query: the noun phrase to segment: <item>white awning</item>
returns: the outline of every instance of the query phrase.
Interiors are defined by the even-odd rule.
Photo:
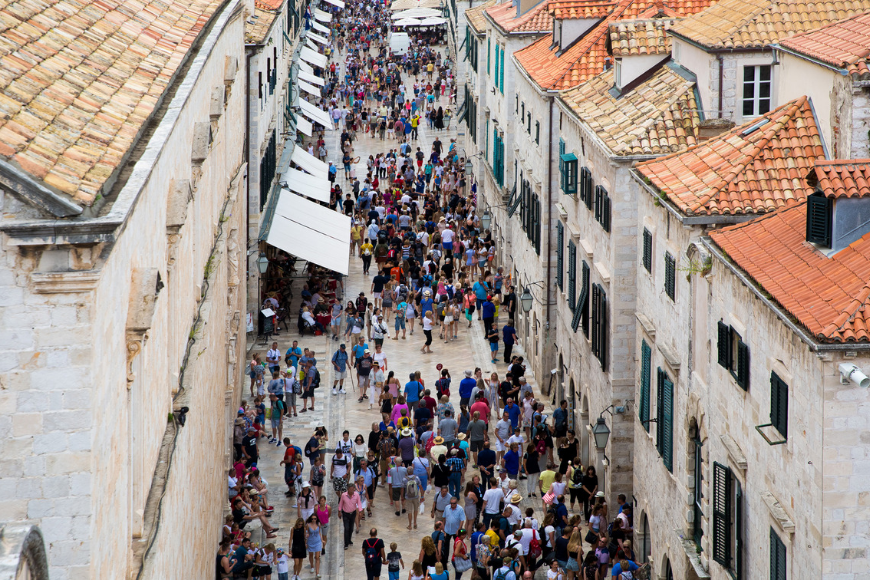
[[[323,22],[330,22],[332,19],[332,15],[316,8],[314,10],[314,18]]]
[[[297,115],[296,120],[296,128],[306,135],[310,137],[313,135],[313,127],[311,122],[300,115]]]
[[[285,188],[319,201],[329,203],[331,186],[329,180],[313,176],[299,170],[290,168],[286,172],[282,174],[281,180]]]
[[[300,54],[300,58],[315,66],[322,68],[325,68],[327,64],[327,57],[306,46],[301,49]]]
[[[298,58],[297,64],[300,72],[306,72],[312,75],[314,70],[312,66],[306,62]]]
[[[307,152],[300,146],[296,146],[293,151],[290,160],[300,167],[314,176],[324,179],[328,179],[328,165]]]
[[[330,34],[330,30],[326,27],[318,22],[314,21],[311,21],[311,25],[313,29],[318,31],[324,34],[328,35]]]
[[[329,44],[329,40],[313,32],[309,31],[307,35],[307,38],[315,41],[321,44],[325,45]]]
[[[281,191],[266,242],[298,257],[347,276],[349,269],[349,257],[351,218],[291,192]]]
[[[333,130],[333,123],[328,113],[317,107],[305,101],[300,99],[299,105],[303,114],[310,119],[319,123],[329,130]]]
[[[321,89],[303,80],[298,80],[297,84],[299,88],[318,98],[322,97],[321,96]]]
[[[306,43],[305,45],[309,48],[310,48],[316,52],[318,49],[318,45],[313,42],[310,38],[306,38]]]
[[[325,80],[315,75],[312,72],[301,70],[301,68],[298,74],[298,79],[303,80],[315,85],[320,86],[325,86]]]
[[[329,3],[340,8],[345,8],[345,4],[346,3],[341,0],[327,0],[325,1]]]

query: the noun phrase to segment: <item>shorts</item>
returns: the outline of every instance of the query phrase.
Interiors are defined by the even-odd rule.
[[[410,498],[406,500],[406,508],[409,513],[415,513],[419,508],[420,502],[420,498]]]
[[[388,571],[388,580],[399,580],[400,575],[400,571]]]
[[[401,501],[402,489],[401,487],[391,487],[391,497],[393,501]]]
[[[449,324],[453,322],[454,321],[454,317],[452,315],[448,315],[444,317],[444,323]]]
[[[504,445],[501,441],[497,440],[496,441],[496,451],[498,452],[502,452],[506,450]]]
[[[490,349],[492,353],[497,352],[499,347],[497,342],[490,342]]]
[[[382,296],[382,292],[373,292],[373,298],[376,299],[380,299]]]
[[[281,424],[281,416],[279,415],[278,417],[274,417],[270,418],[271,426],[273,430],[277,430]]]
[[[451,242],[442,242],[442,246],[446,254],[452,252],[453,248],[453,243]]]
[[[330,326],[336,327],[340,327],[341,323],[341,319],[340,317],[338,318],[333,318],[330,323]]]
[[[314,389],[312,388],[307,388],[303,390],[302,397],[304,399],[310,398],[314,397]]]
[[[400,319],[396,318],[394,326],[396,331],[401,330],[399,329],[404,330],[406,329],[406,325],[404,317]]]
[[[475,441],[473,440],[471,441],[470,442],[470,451],[474,452],[478,452],[481,451],[484,447],[484,440]]]
[[[335,380],[342,380],[346,379],[348,374],[346,369],[345,371],[335,371]]]
[[[443,519],[443,511],[441,510],[436,509],[434,512],[435,514],[435,518],[436,520],[440,520]]]

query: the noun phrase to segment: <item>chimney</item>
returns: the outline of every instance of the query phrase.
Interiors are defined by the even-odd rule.
[[[699,127],[699,141],[704,141],[710,139],[728,131],[734,127],[734,123],[732,121],[722,118],[714,118],[701,121]]]

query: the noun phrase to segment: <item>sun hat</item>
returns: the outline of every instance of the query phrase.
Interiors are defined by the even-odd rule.
[[[401,431],[401,435],[404,437],[408,437],[412,435],[412,433],[410,429],[408,428],[406,428]]]
[[[515,505],[521,503],[522,499],[522,497],[519,493],[515,493],[511,498],[511,503]]]
[[[595,495],[595,497],[605,497],[605,493],[602,491],[598,491]]]
[[[436,445],[440,445],[444,443],[444,441],[443,437],[439,436],[437,436],[434,440],[434,444]]]

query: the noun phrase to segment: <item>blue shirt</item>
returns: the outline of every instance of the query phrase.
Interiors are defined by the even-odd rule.
[[[494,450],[490,449],[483,449],[478,454],[478,467],[485,468],[489,471],[489,477],[494,476],[494,472],[493,468],[496,458],[496,454]]]
[[[364,472],[361,468],[356,474],[357,476],[362,475],[364,478],[364,483],[367,488],[372,485],[374,475],[371,467],[367,467]]]
[[[339,372],[343,373],[346,372],[348,357],[349,359],[347,352],[340,349],[335,352],[332,358],[332,362],[335,363],[338,368]]]
[[[364,351],[369,348],[367,344],[361,345],[355,345],[352,350],[355,358],[358,359],[362,358],[364,355]]]
[[[470,556],[472,561],[476,563],[477,562],[476,551],[476,547],[480,542],[480,537],[486,534],[482,532],[476,531],[471,535],[471,543]]]
[[[563,503],[559,503],[556,509],[556,513],[555,522],[558,527],[563,527],[567,526],[568,520],[568,512],[566,507]]]
[[[421,387],[419,381],[409,381],[404,388],[404,392],[406,400],[409,403],[418,402],[420,394]]]
[[[491,301],[487,300],[483,304],[481,309],[483,318],[493,318],[495,315],[495,305]]]
[[[514,327],[507,325],[503,327],[503,341],[505,345],[510,345],[514,344],[514,336],[516,332]]]
[[[487,296],[487,289],[486,285],[478,281],[473,286],[473,291],[475,295],[478,300],[485,300]]]
[[[508,474],[517,474],[519,471],[519,454],[513,451],[509,451],[505,453],[504,458],[505,469],[507,470]]]
[[[285,358],[289,357],[290,361],[290,365],[297,368],[298,359],[302,354],[302,350],[298,347],[295,348],[291,347],[286,351]]]
[[[461,527],[462,524],[465,519],[465,510],[457,505],[455,509],[449,507],[443,512],[445,520],[444,527],[444,532],[449,535],[456,535]]]
[[[424,313],[428,311],[432,311],[433,309],[433,299],[429,298],[431,299],[423,299],[420,304],[421,306],[421,312]]]
[[[475,379],[469,377],[465,377],[460,383],[459,388],[459,394],[461,398],[470,398],[473,389],[477,383]]]
[[[514,403],[514,404],[504,407],[504,411],[508,412],[511,425],[512,429],[517,428],[519,419],[521,412],[520,407]]]

